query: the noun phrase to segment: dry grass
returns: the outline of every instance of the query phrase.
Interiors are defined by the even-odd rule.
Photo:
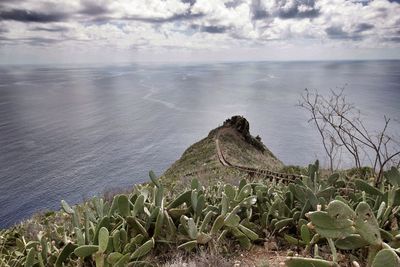
[[[239,249],[231,248],[233,250],[228,254],[222,254],[214,250],[207,249],[199,252],[190,254],[179,252],[174,255],[169,255],[170,259],[161,264],[156,264],[157,266],[170,267],[179,267],[183,266],[188,267],[204,267],[208,266],[229,267],[235,267],[239,266],[248,267],[281,267],[288,253],[289,249],[277,249],[276,247],[268,245],[264,246],[254,246],[248,251]]]
[[[175,256],[171,261],[159,266],[168,267],[183,267],[181,266],[190,267],[206,267],[210,266],[227,267],[231,267],[234,263],[220,255],[215,254],[206,252],[202,252],[195,255],[188,257],[182,254]]]

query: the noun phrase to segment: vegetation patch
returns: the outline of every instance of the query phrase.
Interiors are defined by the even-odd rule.
[[[400,232],[398,228],[400,205],[400,173],[395,167],[384,174],[386,179],[380,188],[373,187],[365,180],[334,173],[327,177],[321,177],[318,162],[307,167],[307,175],[288,184],[261,179],[241,180],[238,186],[221,181],[205,187],[197,179],[193,179],[188,187],[177,193],[166,190],[162,182],[151,172],[151,184],[136,185],[131,193],[115,195],[111,202],[100,198],[95,198],[83,204],[72,207],[62,200],[62,211],[42,215],[41,219],[14,228],[1,231],[0,247],[1,251],[0,266],[146,266],[163,264],[166,259],[154,256],[179,250],[186,255],[193,255],[208,249],[219,252],[215,255],[229,255],[237,245],[243,250],[249,250],[253,247],[262,246],[269,240],[274,239],[277,249],[294,251],[284,260],[287,266],[341,266],[354,262],[368,266],[399,266]]]

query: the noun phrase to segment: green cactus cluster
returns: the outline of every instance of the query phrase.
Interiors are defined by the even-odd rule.
[[[333,258],[333,263],[337,265],[337,260],[336,249],[348,251],[353,251],[359,249],[368,249],[368,257],[366,263],[366,267],[389,266],[400,266],[400,259],[398,255],[400,252],[400,233],[398,225],[399,201],[399,197],[400,173],[395,167],[385,173],[388,182],[380,188],[373,187],[366,181],[358,179],[353,180],[352,192],[345,196],[338,195],[335,200],[330,201],[328,205],[322,206],[322,210],[313,211],[306,214],[306,216],[309,220],[308,227],[322,238],[326,240],[332,250]],[[307,262],[309,259],[299,258],[291,258],[288,260],[289,266],[302,266],[301,261]],[[319,262],[320,266],[332,266],[330,262]],[[299,265],[295,265],[297,261]]]
[[[305,266],[339,266],[338,251],[347,251],[353,254],[352,259],[362,261],[363,251],[368,251],[367,266],[399,266],[400,236],[397,220],[400,220],[400,173],[394,168],[385,173],[386,183],[380,188],[373,187],[366,180],[359,180],[340,174],[334,174],[328,177],[320,177],[318,161],[308,166],[308,174],[288,184],[275,180],[270,181],[261,179],[249,181],[244,179],[237,185],[219,182],[203,187],[197,179],[193,179],[190,186],[178,194],[168,191],[154,173],[150,172],[150,183],[134,186],[132,193],[115,195],[111,201],[96,197],[80,205],[70,206],[66,201],[61,201],[61,211],[44,215],[35,235],[29,235],[17,226],[0,232],[0,267],[7,266],[142,266],[151,265],[146,256],[161,250],[174,248],[189,252],[210,245],[218,247],[223,251],[227,251],[227,244],[234,243],[246,250],[257,244],[262,244],[265,239],[273,237],[283,241],[289,246],[302,247],[306,257],[288,257],[286,265],[290,267]],[[322,246],[330,247],[332,258],[318,256]]]

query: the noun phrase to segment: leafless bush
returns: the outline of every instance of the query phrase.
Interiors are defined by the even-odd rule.
[[[300,98],[299,106],[308,111],[310,115],[309,121],[315,125],[321,138],[324,149],[329,160],[329,167],[331,171],[337,168],[344,154],[350,155],[353,160],[356,167],[360,169],[365,162],[369,162],[371,166],[377,174],[375,181],[378,185],[382,180],[383,172],[387,167],[394,166],[399,167],[400,161],[400,143],[394,135],[387,131],[392,120],[384,115],[383,120],[383,125],[381,129],[375,130],[371,130],[367,129],[362,119],[360,111],[352,104],[348,102],[343,88],[337,92],[331,90],[330,95],[324,96],[316,92],[310,92],[307,88]]]

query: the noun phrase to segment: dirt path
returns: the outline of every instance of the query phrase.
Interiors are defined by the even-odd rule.
[[[271,179],[277,179],[285,181],[292,181],[297,178],[301,179],[302,175],[289,174],[276,172],[266,169],[260,169],[247,166],[244,166],[233,164],[227,160],[227,159],[224,155],[222,146],[221,145],[220,135],[224,133],[228,133],[236,134],[234,130],[230,128],[225,127],[218,129],[215,139],[217,154],[218,158],[220,162],[223,166],[237,169],[248,173],[252,175],[257,175],[265,177]]]

